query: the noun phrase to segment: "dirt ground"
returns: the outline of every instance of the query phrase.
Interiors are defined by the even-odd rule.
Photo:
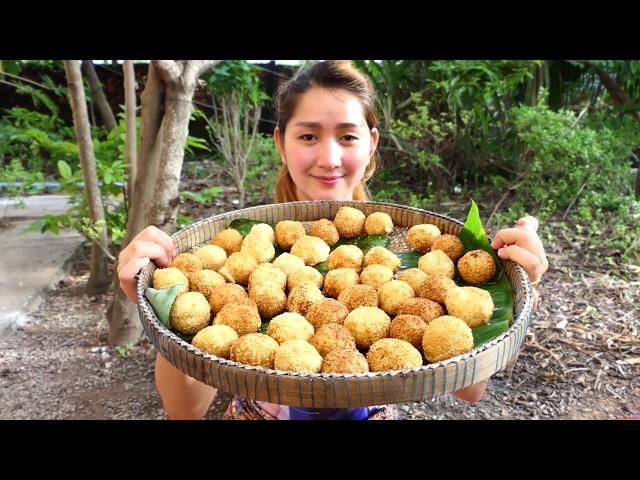
[[[640,416],[640,337],[640,268],[635,265],[616,265],[626,279],[615,277],[605,268],[591,265],[578,246],[567,242],[556,242],[548,250],[551,267],[539,287],[540,304],[518,360],[510,376],[505,371],[494,376],[482,401],[472,405],[445,395],[430,402],[399,405],[404,419],[616,419]],[[75,258],[70,276],[48,292],[39,308],[25,325],[10,336],[0,339],[0,419],[166,419],[153,383],[154,347],[146,340],[129,349],[109,347],[106,342],[108,330],[105,313],[113,294],[86,296],[83,290],[89,274],[86,256],[81,249]],[[220,419],[230,396],[220,393],[207,415],[209,419]]]

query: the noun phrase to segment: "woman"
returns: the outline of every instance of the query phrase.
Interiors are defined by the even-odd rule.
[[[326,61],[314,64],[301,70],[289,81],[282,86],[277,97],[278,124],[274,132],[274,139],[282,164],[276,185],[275,199],[277,203],[302,200],[368,200],[363,184],[372,176],[376,166],[376,152],[379,136],[374,106],[374,92],[366,77],[346,61]],[[216,389],[192,378],[178,370],[158,354],[156,360],[156,384],[167,415],[173,419],[198,419],[204,417],[216,394]],[[135,303],[135,274],[152,259],[160,267],[167,267],[175,253],[175,247],[167,234],[151,225],[137,235],[119,255],[118,273],[121,287]],[[501,258],[513,260],[523,266],[533,284],[538,282],[548,266],[542,244],[536,232],[538,223],[532,216],[518,220],[517,227],[498,231],[492,243]],[[228,418],[344,418],[397,418],[397,413],[392,406],[369,409],[301,409],[234,398],[227,413]],[[474,403],[484,396],[486,381],[455,392],[456,397]]]

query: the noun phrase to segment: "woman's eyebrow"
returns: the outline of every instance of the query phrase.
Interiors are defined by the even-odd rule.
[[[302,122],[297,122],[294,126],[298,127],[315,128],[320,128],[323,126],[319,122],[305,121],[300,121]],[[341,129],[358,128],[362,126],[354,123],[346,122],[342,123],[336,125],[336,129]]]

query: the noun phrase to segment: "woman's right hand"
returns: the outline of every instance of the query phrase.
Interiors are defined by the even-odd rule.
[[[135,303],[137,302],[136,294],[135,277],[142,267],[144,267],[151,259],[159,267],[163,268],[168,266],[176,253],[175,247],[172,240],[165,232],[154,226],[148,226],[132,239],[128,246],[121,251],[118,257],[118,265],[117,269],[120,286],[130,300]]]

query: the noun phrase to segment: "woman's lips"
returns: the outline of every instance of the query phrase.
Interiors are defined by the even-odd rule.
[[[329,177],[325,176],[314,176],[315,179],[324,184],[332,185],[338,182],[342,177],[340,176]]]

